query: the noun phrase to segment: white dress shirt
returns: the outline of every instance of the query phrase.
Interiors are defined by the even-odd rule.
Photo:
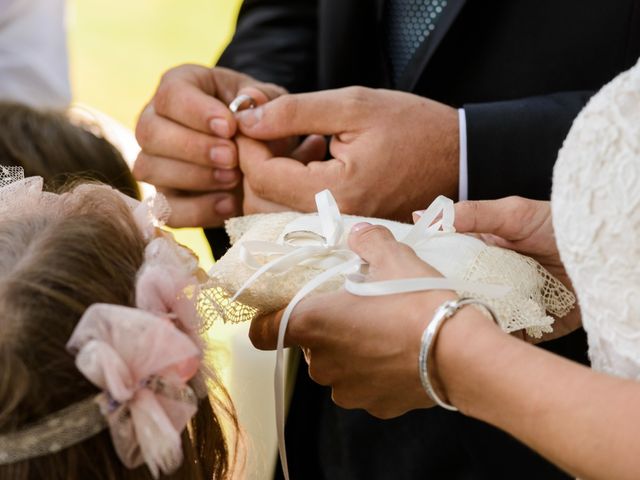
[[[460,153],[459,160],[459,192],[458,199],[459,201],[468,200],[468,182],[467,159],[467,140],[466,121],[466,117],[464,109],[458,109],[459,117],[459,149]]]

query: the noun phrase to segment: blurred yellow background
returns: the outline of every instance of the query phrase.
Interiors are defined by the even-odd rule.
[[[133,128],[138,114],[153,92],[162,73],[172,67],[184,63],[213,64],[232,36],[240,0],[126,0],[70,0],[68,7],[69,44],[71,67],[71,77],[75,101],[87,104],[110,115],[128,127]]]
[[[214,64],[231,37],[241,0],[110,0],[70,0],[68,4],[68,33],[70,60],[70,70],[74,102],[89,106],[109,115],[130,129],[134,129],[138,114],[152,95],[162,74],[171,67],[184,63]],[[208,270],[212,263],[211,253],[201,230],[185,229],[175,232],[178,240],[190,246],[200,257],[203,268]]]

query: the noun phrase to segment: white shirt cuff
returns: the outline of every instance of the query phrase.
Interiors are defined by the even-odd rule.
[[[459,201],[468,200],[468,182],[467,159],[467,141],[466,118],[464,109],[458,109],[459,117],[459,149],[460,153],[459,158],[459,182],[458,199]]]

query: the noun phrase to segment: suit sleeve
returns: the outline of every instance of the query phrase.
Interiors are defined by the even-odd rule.
[[[318,9],[317,0],[245,0],[241,6],[235,34],[216,65],[245,73],[261,81],[274,83],[285,88],[292,93],[315,90],[317,81],[317,37]],[[229,239],[224,228],[213,228],[204,230],[214,256],[217,260],[225,253],[229,246]]]
[[[246,73],[262,81],[274,83],[284,87],[291,92],[307,91],[316,89],[317,77],[317,46],[318,0],[245,0],[240,10],[236,31],[230,43],[220,58],[218,65]]]
[[[573,121],[594,92],[588,91],[578,91],[507,101],[464,105],[467,124],[467,147],[468,191],[469,199],[492,199],[516,194],[529,198],[546,200],[550,198],[553,167],[560,149]]]

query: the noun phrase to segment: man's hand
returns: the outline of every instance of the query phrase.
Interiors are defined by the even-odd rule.
[[[249,138],[266,141],[297,135],[314,134],[332,136],[330,146],[331,160],[303,162],[290,158],[274,156],[272,151],[256,143],[240,145],[240,166],[245,176],[245,189],[249,198],[245,203],[247,211],[264,211],[263,205],[274,205],[291,210],[314,211],[314,194],[326,188],[331,190],[344,213],[408,220],[412,211],[427,206],[439,193],[455,198],[457,194],[459,155],[458,112],[453,108],[415,95],[392,91],[350,87],[313,93],[281,96],[257,109],[242,111],[237,116],[239,130]]]
[[[379,418],[395,417],[409,410],[428,407],[433,405],[424,391],[419,378],[418,361],[422,333],[435,311],[443,302],[456,298],[453,292],[435,291],[376,297],[358,297],[343,291],[315,295],[304,300],[294,309],[286,333],[285,344],[302,345],[309,367],[309,374],[314,381],[332,387],[332,399],[343,408],[363,408]],[[395,240],[390,231],[380,226],[361,224],[354,227],[349,239],[350,247],[369,264],[369,276],[371,281],[430,276],[439,278],[439,272],[420,260],[410,247]],[[266,349],[275,348],[282,311],[272,315],[257,318],[252,323],[250,333],[252,342],[259,348]]]
[[[549,202],[530,200],[519,197],[509,197],[491,201],[466,201],[455,204],[455,227],[457,232],[478,234],[486,243],[513,250],[535,259],[568,288],[573,292],[573,286],[560,258],[556,243]],[[581,326],[581,317],[578,304],[564,317],[555,321],[552,333],[544,335],[541,341],[551,340],[572,332]],[[526,341],[535,340],[521,332]]]
[[[262,83],[248,76],[223,68],[211,68],[195,65],[183,65],[172,69],[164,74],[155,94],[140,116],[136,130],[136,136],[142,148],[134,167],[134,176],[139,180],[153,184],[166,195],[172,208],[172,214],[168,224],[175,227],[190,226],[212,227],[221,225],[224,219],[240,214],[241,198],[241,174],[238,168],[238,155],[234,137],[237,131],[237,122],[227,106],[240,93],[249,94],[259,105],[287,92],[278,86]]]

